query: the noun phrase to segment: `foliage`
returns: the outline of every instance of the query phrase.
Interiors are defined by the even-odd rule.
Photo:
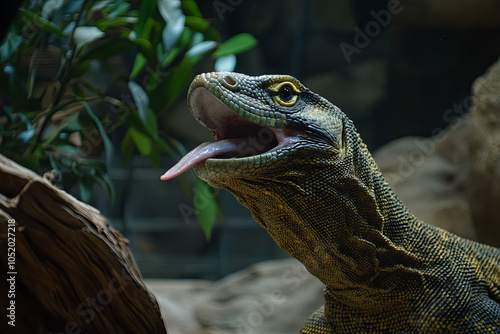
[[[66,191],[78,186],[82,200],[89,201],[93,185],[98,184],[114,196],[114,187],[107,173],[107,166],[113,154],[113,144],[110,137],[114,130],[122,126],[127,129],[120,148],[125,161],[130,162],[135,150],[148,157],[154,167],[159,168],[161,154],[179,155],[185,150],[178,141],[159,132],[157,118],[159,113],[166,112],[187,88],[194,75],[193,67],[206,57],[212,57],[216,70],[233,70],[235,62],[235,55],[256,45],[255,39],[247,34],[238,35],[222,43],[218,32],[203,18],[195,1],[181,0],[108,1],[86,0],[30,0],[19,11],[18,17],[5,38],[0,50],[0,153],[41,174],[55,168],[62,176],[62,186]],[[130,94],[119,99],[112,97],[87,78],[97,62],[107,69],[112,81],[121,81],[127,84]],[[117,56],[130,55],[134,60],[128,75],[113,74],[112,65]],[[200,221],[204,222],[204,230],[208,232],[215,219],[215,200],[204,210],[199,210]],[[202,182],[193,182],[196,190],[207,186]]]

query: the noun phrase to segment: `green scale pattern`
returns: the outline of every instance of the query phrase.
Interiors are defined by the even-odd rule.
[[[349,118],[336,106],[308,89],[293,77],[282,75],[249,76],[237,73],[219,72],[202,74],[195,78],[188,94],[199,88],[207,89],[219,101],[249,122],[260,126],[287,129],[299,134],[300,140],[278,151],[231,159],[209,159],[195,166],[196,175],[213,186],[228,190],[251,212],[256,221],[268,231],[278,245],[303,263],[309,271],[325,284],[325,304],[306,321],[301,333],[500,333],[500,249],[464,239],[439,228],[427,224],[414,217],[391,189]],[[295,103],[289,107],[277,102],[278,85],[286,82],[294,88]],[[204,102],[188,97],[190,109]]]

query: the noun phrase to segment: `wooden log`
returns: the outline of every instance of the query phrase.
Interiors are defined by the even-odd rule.
[[[0,299],[3,310],[7,310],[7,317],[1,318],[0,333],[167,333],[157,300],[146,287],[135,262],[127,247],[128,243],[119,232],[112,228],[99,211],[53,186],[47,177],[43,178],[0,155]]]

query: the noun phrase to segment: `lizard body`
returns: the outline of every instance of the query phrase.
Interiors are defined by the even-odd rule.
[[[202,74],[195,78],[188,92],[188,102],[192,115],[215,134],[216,142],[201,144],[161,177],[168,180],[192,167],[200,178],[212,185],[229,191],[250,210],[255,220],[267,230],[279,246],[301,261],[309,271],[325,284],[325,305],[306,321],[301,333],[321,334],[332,333],[500,333],[500,249],[467,240],[421,221],[414,217],[390,188],[352,122],[338,107],[308,89],[293,77],[278,75],[252,77],[236,73],[218,72]]]

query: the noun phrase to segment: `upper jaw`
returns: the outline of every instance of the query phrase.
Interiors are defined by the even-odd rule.
[[[193,102],[198,101],[193,94],[199,87],[204,87],[223,104],[245,119],[255,124],[267,127],[286,128],[288,123],[287,117],[284,113],[274,109],[264,102],[266,91],[261,87],[262,83],[258,83],[261,77],[251,77],[240,73],[222,72],[213,72],[197,75],[191,84],[188,93],[188,106],[193,113]],[[255,93],[262,89],[262,94]],[[261,80],[266,80],[264,75]]]
[[[239,115],[232,109],[226,105],[213,95],[208,89],[203,86],[198,86],[190,92],[188,100],[188,105],[193,116],[203,125],[213,132],[216,140],[231,138],[242,138],[247,137],[257,132],[264,127],[256,124]]]
[[[240,148],[239,152],[231,152],[235,155],[226,157],[234,158],[257,155],[275,151],[290,146],[298,141],[301,136],[299,132],[294,130],[260,125],[247,119],[249,113],[243,113],[241,115],[223,102],[202,85],[198,85],[191,90],[188,99],[188,104],[191,112],[196,119],[203,125],[212,131],[215,137],[216,141],[231,140],[238,143]]]
[[[225,169],[230,172],[247,171],[254,167],[261,166],[269,163],[273,163],[277,160],[278,154],[283,155],[303,139],[303,133],[275,125],[285,125],[285,119],[268,117],[254,113],[256,107],[251,103],[254,99],[237,92],[236,86],[224,91],[227,81],[234,82],[228,76],[220,73],[198,75],[190,86],[188,97],[188,105],[194,117],[203,125],[212,131],[215,136],[216,141],[202,144],[190,152],[160,178],[164,180],[168,180],[186,171],[192,167],[196,167],[197,174],[211,174],[210,169],[217,169],[219,174]],[[219,80],[223,80],[226,84],[221,84]],[[209,177],[201,177],[205,180]],[[241,102],[245,99],[246,103]]]

